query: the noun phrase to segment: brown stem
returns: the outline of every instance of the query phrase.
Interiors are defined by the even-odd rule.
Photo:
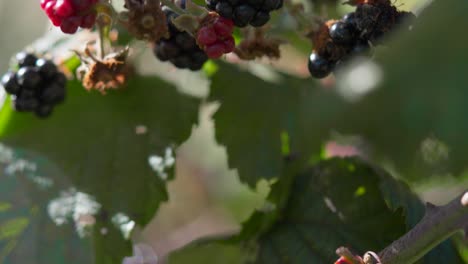
[[[380,260],[382,264],[402,264],[400,263],[410,264],[417,261],[429,251],[458,231],[463,230],[468,231],[468,189],[463,194],[459,196],[446,205],[442,206],[436,206],[429,203],[426,206],[426,214],[417,225],[402,237],[394,242],[379,253]]]

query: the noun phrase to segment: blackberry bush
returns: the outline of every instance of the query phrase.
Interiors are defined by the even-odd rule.
[[[59,27],[64,33],[71,34],[75,33],[79,27],[84,28],[92,28],[95,23],[96,19],[96,12],[94,9],[94,5],[100,0],[41,0],[40,5],[51,21],[53,25]]]
[[[37,58],[34,54],[23,52],[16,54],[19,71],[10,71],[2,76],[1,83],[6,93],[11,95],[12,104],[15,110],[21,112],[33,112],[39,117],[43,118],[49,116],[52,112],[54,107],[58,104],[64,101],[66,92],[65,88],[66,82],[66,78],[64,74],[60,72],[52,61],[41,58]]]
[[[170,38],[163,38],[157,41],[153,49],[155,56],[162,61],[169,61],[176,67],[182,69],[189,69],[193,71],[200,70],[208,58],[204,51],[198,47],[195,39],[186,32],[178,30],[172,22],[171,19],[177,17],[177,14],[165,6],[162,11],[165,13],[169,30]]]
[[[250,24],[251,26],[258,27],[265,25],[269,21],[270,17],[270,12],[281,8],[283,4],[283,0],[249,0],[245,1],[233,0],[206,0],[207,7],[212,10],[217,12],[221,16],[228,19],[232,19],[234,23],[237,27],[244,27]]]

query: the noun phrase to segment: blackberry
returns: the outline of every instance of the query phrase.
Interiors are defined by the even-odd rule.
[[[162,61],[169,61],[176,67],[182,69],[189,69],[193,71],[196,71],[201,69],[203,65],[208,59],[207,55],[197,45],[195,39],[186,32],[179,31],[172,22],[170,19],[178,15],[168,8],[163,6],[163,11],[167,18],[170,37],[167,39],[162,39],[156,42],[153,52],[157,58]]]
[[[342,21],[338,21],[331,26],[329,32],[330,36],[335,43],[340,44],[345,44],[343,45],[351,44],[355,41],[355,37],[354,30],[353,26],[347,23]]]
[[[207,7],[212,10],[217,12],[221,16],[228,19],[232,19],[235,25],[239,27],[244,27],[250,24],[251,26],[258,27],[265,25],[269,21],[270,17],[270,12],[281,8],[283,4],[283,0],[247,0],[243,1],[237,0],[206,0]]]
[[[310,73],[313,77],[318,78],[323,78],[329,75],[333,69],[335,63],[322,57],[313,51],[309,58],[308,67]]]
[[[8,72],[2,77],[1,84],[7,93],[15,95],[19,93],[20,89],[20,87],[18,83],[17,84],[16,73],[12,72]]]
[[[235,43],[234,39],[232,35],[234,28],[234,22],[230,19],[229,19],[215,15],[214,19],[205,24],[198,30],[197,35],[197,43],[205,52],[209,58],[216,59],[222,56],[223,54],[232,52],[235,47]]]
[[[25,52],[19,52],[21,53],[17,53],[15,57],[18,64],[18,67],[33,66],[34,66],[37,60],[37,57],[33,54]]]
[[[92,28],[96,20],[97,14],[96,10],[94,8],[98,1],[99,0],[41,0],[40,3],[41,7],[54,25],[60,28],[64,33],[71,34],[75,33],[79,27],[84,28]]]
[[[39,117],[43,118],[49,116],[56,104],[63,102],[65,98],[65,92],[66,78],[64,74],[59,72],[55,64],[51,61],[40,58],[38,59],[34,54],[22,52],[16,55],[19,70],[17,72],[9,71],[1,78],[1,84],[7,93],[12,95],[11,99],[13,107],[16,111],[23,112],[33,112]]]
[[[42,81],[42,77],[39,72],[37,68],[35,67],[26,66],[19,69],[16,75],[17,76],[18,84],[24,89],[31,90],[35,89],[39,86]]]
[[[404,25],[415,18],[414,14],[410,12],[400,11],[388,0],[376,1],[359,1],[348,1],[356,6],[356,10],[346,15],[339,21],[330,20],[324,23],[320,29],[316,31],[312,38],[314,43],[314,50],[309,59],[308,67],[312,76],[318,78],[322,78],[326,76],[337,67],[356,55],[369,55],[372,47],[380,42],[394,27]]]

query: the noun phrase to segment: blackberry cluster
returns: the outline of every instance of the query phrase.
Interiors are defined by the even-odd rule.
[[[316,78],[324,78],[332,72],[336,65],[356,54],[364,54],[369,51],[370,47],[380,44],[382,38],[385,34],[415,18],[414,14],[410,12],[400,11],[387,0],[376,0],[358,4],[355,11],[346,15],[340,20],[336,21],[332,20],[326,22],[314,37],[314,42],[315,48],[309,58],[308,67],[312,76]]]
[[[186,32],[178,30],[172,22],[171,19],[177,17],[177,14],[167,7],[163,7],[163,12],[165,13],[168,25],[170,37],[166,39],[162,39],[157,42],[153,50],[156,57],[162,61],[170,61],[175,67],[183,69],[189,69],[193,71],[200,70],[208,58],[204,51],[198,47],[195,39]]]
[[[206,0],[207,7],[211,10],[216,11],[221,16],[228,19],[232,19],[234,23],[237,27],[244,27],[250,24],[251,26],[258,27],[265,25],[270,20],[270,12],[278,9],[283,6],[283,0]]]
[[[84,28],[92,28],[95,23],[97,14],[94,9],[94,5],[100,0],[41,0],[40,3],[41,7],[45,12],[53,24],[53,25],[61,28],[62,32],[69,34],[75,33],[79,27]]]
[[[232,20],[228,19],[218,16],[213,16],[214,20],[209,20],[206,24],[199,29],[197,33],[197,43],[206,53],[209,58],[214,59],[221,57],[223,54],[232,52],[235,47],[235,42],[233,36],[234,24]]]
[[[16,55],[19,69],[17,72],[11,71],[7,72],[1,79],[1,84],[6,92],[11,95],[12,103],[15,110],[21,112],[34,112],[38,117],[45,118],[51,114],[55,105],[64,101],[66,92],[65,88],[66,82],[66,78],[64,74],[60,72],[52,61],[37,57],[33,54],[22,52]]]

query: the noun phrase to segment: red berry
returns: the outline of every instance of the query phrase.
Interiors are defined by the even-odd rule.
[[[220,43],[218,42],[214,44],[206,47],[205,51],[208,57],[212,59],[216,59],[221,57],[224,53],[225,47],[223,43]]]
[[[45,5],[50,1],[47,0],[41,0],[40,3],[41,8],[44,9]]]
[[[70,34],[75,33],[80,26],[83,28],[90,28],[94,25],[96,18],[96,13],[93,9],[94,5],[99,1],[97,0],[41,0],[40,3],[41,7],[45,12],[53,24],[60,27],[64,33],[68,33]]]
[[[54,15],[50,15],[49,18],[54,26],[60,26],[62,23],[62,19],[59,17]]]
[[[215,41],[216,43],[217,38],[216,34],[212,27],[203,27],[198,31],[197,36],[197,42],[201,45],[209,45],[214,43]]]
[[[71,18],[64,19],[61,24],[60,27],[63,32],[68,34],[72,34],[76,32],[81,23],[81,18],[79,17],[69,17]]]
[[[92,28],[95,23],[97,15],[94,12],[83,17],[82,20],[80,27],[85,28]]]
[[[75,11],[73,6],[71,2],[66,0],[58,0],[55,5],[55,12],[58,16],[65,17],[71,16]]]
[[[224,53],[229,53],[233,51],[235,47],[235,42],[233,37],[231,36],[229,36],[229,37],[223,40],[224,48]]]
[[[214,28],[217,34],[218,34],[222,37],[226,37],[231,36],[232,33],[234,29],[234,25],[232,21],[232,20],[221,17],[218,17],[215,22],[214,24]]]
[[[55,2],[51,1],[50,1],[46,3],[45,2],[43,9],[49,17],[51,16],[55,16],[55,12],[54,8],[55,6]]]
[[[92,0],[72,0],[73,4],[73,5],[77,11],[85,11],[91,7],[91,6],[97,2],[98,1]]]

